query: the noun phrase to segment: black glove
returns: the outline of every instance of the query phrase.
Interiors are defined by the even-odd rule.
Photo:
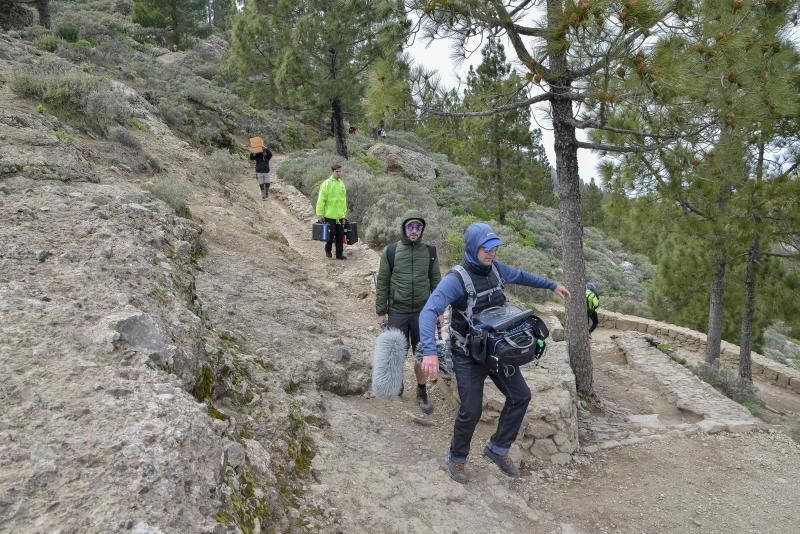
[[[324,217],[320,217],[317,222],[320,223],[325,223],[326,221]]]

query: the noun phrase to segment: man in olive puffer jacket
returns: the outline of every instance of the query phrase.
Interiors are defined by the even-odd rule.
[[[402,218],[401,230],[402,240],[386,247],[381,255],[379,271],[377,276],[376,311],[380,326],[397,328],[404,332],[409,340],[412,354],[420,340],[418,318],[429,296],[441,279],[438,260],[434,247],[426,245],[421,241],[425,226],[425,221],[421,213],[413,209],[407,211]],[[419,364],[415,363],[415,373],[417,381],[417,401],[423,413],[430,414],[434,409],[427,398],[426,383],[426,375],[422,373]],[[394,251],[394,262],[389,260]],[[438,317],[441,325],[442,317]]]

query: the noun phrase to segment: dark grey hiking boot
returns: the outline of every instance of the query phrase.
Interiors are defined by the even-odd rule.
[[[427,415],[433,413],[433,408],[432,404],[428,400],[426,387],[418,385],[416,398],[419,406],[422,412]]]
[[[483,451],[482,456],[497,465],[503,473],[512,478],[517,478],[520,474],[519,470],[513,463],[509,455],[504,456],[497,454],[490,450],[488,446],[486,446]]]
[[[465,463],[456,463],[449,459],[449,456],[447,459],[447,465],[448,473],[451,479],[461,484],[467,484],[468,478],[465,472]]]

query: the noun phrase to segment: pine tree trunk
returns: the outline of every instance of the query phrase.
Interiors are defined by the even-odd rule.
[[[51,19],[49,7],[49,0],[37,0],[36,5],[38,11],[39,19],[39,24],[44,27],[50,29],[51,27]]]
[[[582,233],[578,161],[575,129],[566,121],[573,118],[571,100],[554,95],[551,99],[551,108],[553,116],[554,144],[558,182],[559,208],[563,254],[563,266],[567,287],[573,295],[566,303],[566,327],[570,364],[575,375],[577,391],[582,398],[590,398],[594,396],[593,385],[593,369],[586,323],[587,311],[585,298],[581,298],[584,293],[585,281],[585,267],[582,243]]]
[[[751,244],[747,259],[745,282],[745,307],[742,318],[739,360],[739,377],[752,382],[751,354],[752,348],[752,339],[753,335],[752,326],[754,314],[756,289],[755,286],[755,272],[756,266],[760,258],[760,240],[757,235]]]
[[[503,176],[502,160],[498,154],[495,159],[495,163],[497,175],[497,181],[496,185],[497,189],[498,209],[498,221],[502,224],[506,224],[506,215],[505,196]]]
[[[751,358],[753,331],[753,323],[756,294],[756,281],[755,270],[760,261],[761,253],[760,235],[758,233],[758,227],[761,222],[761,215],[758,209],[754,207],[752,212],[755,233],[748,253],[745,280],[745,305],[742,318],[740,337],[739,368],[739,377],[752,383],[752,371]],[[758,146],[758,156],[755,169],[756,174],[755,178],[758,185],[763,177],[765,145],[762,140]],[[754,206],[758,204],[758,198],[754,198]],[[759,191],[758,186],[754,190]]]
[[[336,144],[337,154],[347,159],[348,155],[346,143],[344,124],[343,113],[340,99],[337,95],[331,102],[332,108],[332,118],[333,133],[336,140]]]
[[[726,267],[726,260],[723,252],[715,252],[714,256],[716,263],[714,267],[714,276],[710,290],[710,296],[709,315],[707,333],[707,339],[705,351],[705,360],[707,364],[713,364],[718,362],[720,358],[721,337],[722,331],[724,300],[724,279]],[[715,248],[720,245],[715,243]]]

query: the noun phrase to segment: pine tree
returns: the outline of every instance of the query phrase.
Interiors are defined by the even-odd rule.
[[[256,78],[255,90],[274,94],[274,100],[283,105],[303,111],[306,116],[328,115],[338,154],[347,158],[346,132],[344,126],[345,114],[353,115],[359,108],[366,83],[366,74],[373,62],[398,50],[406,25],[401,2],[394,0],[311,0],[304,2],[289,0],[249,0],[243,13],[234,18],[231,48],[235,65],[243,76]]]
[[[236,4],[235,0],[206,0],[206,7],[207,23],[211,25],[218,30],[227,31],[232,23],[233,16],[237,13]]]
[[[517,108],[505,112],[483,117],[463,119],[465,136],[458,145],[456,161],[465,165],[490,194],[491,201],[488,206],[501,223],[505,223],[508,211],[516,207],[523,207],[540,196],[543,189],[542,184],[551,184],[549,168],[546,159],[542,160],[543,150],[538,142],[540,135],[539,131],[531,132],[530,117],[527,108]],[[470,68],[462,105],[466,108],[492,107],[504,101],[521,98],[522,81],[512,69],[506,59],[504,47],[495,38],[490,38],[482,50],[482,63],[476,68]]]
[[[206,0],[135,0],[132,13],[133,21],[147,27],[166,29],[169,41],[172,45],[180,47],[188,45],[188,37],[201,31],[206,22]]]
[[[603,199],[603,192],[596,184],[593,177],[588,184],[582,184],[581,189],[581,216],[582,220],[586,226],[602,227],[604,222]]]
[[[371,128],[378,127],[382,129],[392,128],[402,125],[405,129],[407,121],[413,118],[413,105],[410,80],[411,74],[410,64],[411,60],[406,54],[398,54],[394,56],[388,55],[375,61],[369,69],[364,105],[368,124]]]
[[[618,3],[563,0],[549,0],[544,4],[525,0],[502,2],[453,2],[449,0],[409,0],[408,4],[415,8],[431,37],[444,36],[457,39],[466,51],[471,37],[503,34],[511,44],[523,68],[532,94],[521,100],[490,109],[469,110],[465,116],[487,115],[519,107],[529,107],[538,103],[546,104],[553,127],[564,269],[567,286],[574,295],[582,295],[586,282],[577,149],[636,151],[642,147],[620,146],[577,140],[576,129],[602,129],[607,127],[605,108],[607,102],[652,95],[652,89],[647,88],[635,94],[608,94],[606,82],[621,65],[640,54],[644,56],[650,45],[648,38],[660,22],[674,19],[678,11],[688,7],[684,1],[662,5],[650,0],[625,1],[626,8],[620,11]],[[572,297],[566,304],[568,351],[579,395],[585,398],[594,398],[591,355],[585,322],[587,314],[585,299]],[[649,132],[640,132],[643,139],[651,138]],[[579,108],[583,115],[575,116]]]
[[[763,174],[763,150],[776,154],[786,150],[786,138],[776,134],[774,125],[798,116],[797,53],[779,38],[785,24],[790,3],[753,4],[744,9],[742,2],[701,4],[698,12],[684,17],[682,33],[659,42],[649,57],[636,56],[629,76],[624,68],[609,83],[609,94],[630,92],[645,84],[657,96],[635,111],[630,108],[607,112],[617,133],[606,134],[605,140],[617,142],[629,130],[647,128],[659,133],[682,131],[682,135],[664,144],[647,156],[636,154],[626,157],[625,164],[616,168],[619,187],[655,192],[667,202],[675,202],[683,210],[685,241],[698,240],[705,245],[709,262],[704,273],[693,271],[682,278],[707,281],[708,296],[706,361],[711,364],[719,360],[721,338],[738,338],[727,310],[745,310],[740,324],[743,343],[741,377],[749,379],[749,351],[754,322],[764,325],[765,320],[755,320],[755,290],[762,237],[769,235],[759,214],[764,202],[784,203],[784,210],[789,197],[774,188],[755,185]],[[741,258],[750,258],[744,276],[748,290],[743,291],[725,278],[736,278],[742,271]],[[696,327],[696,309],[691,314],[684,318]],[[690,264],[677,263],[675,277]],[[753,201],[747,191],[758,191]],[[779,164],[772,174],[781,175]],[[664,294],[668,286],[657,289]]]

